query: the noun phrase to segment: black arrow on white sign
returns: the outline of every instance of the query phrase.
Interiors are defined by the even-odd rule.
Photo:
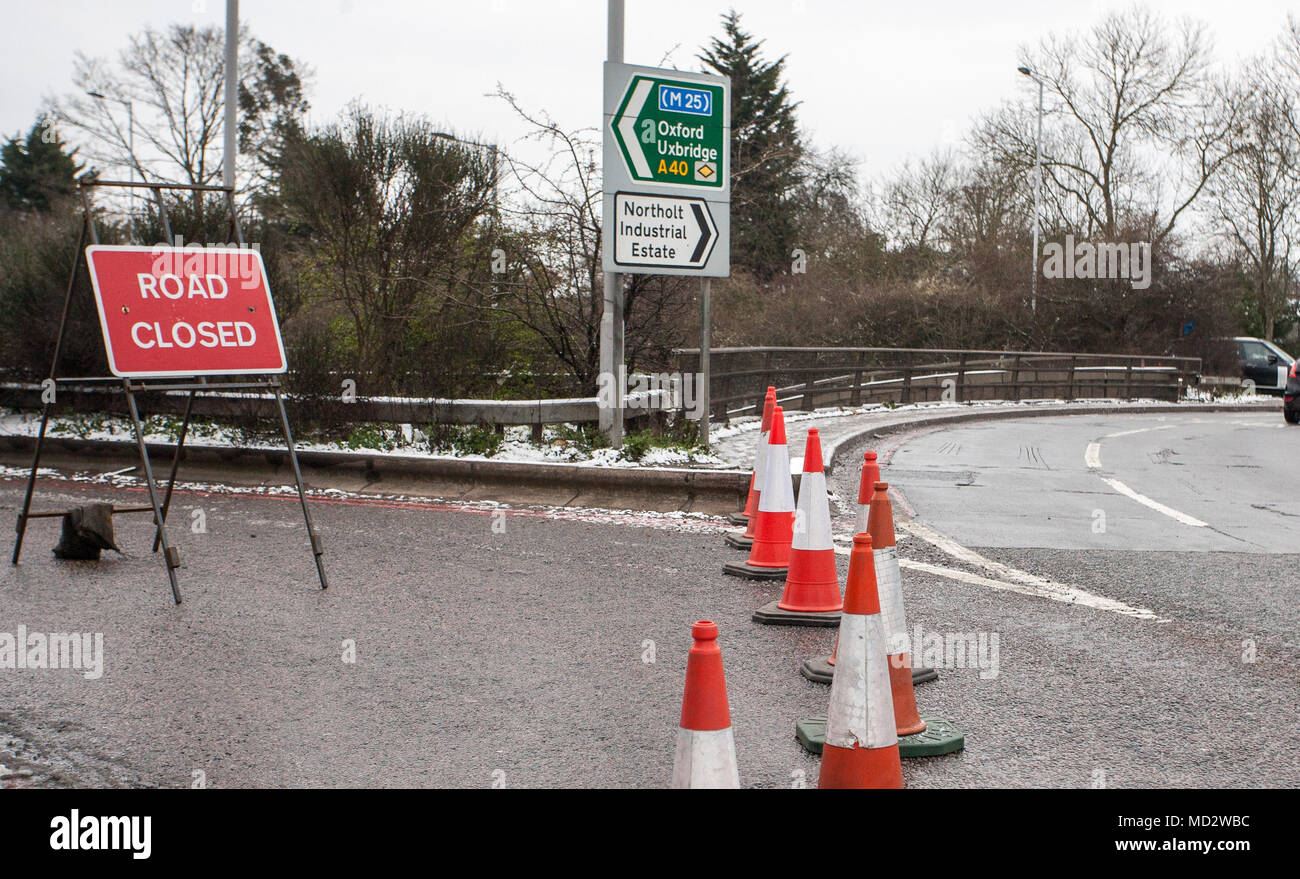
[[[705,271],[721,235],[707,200],[699,198],[641,193],[615,193],[614,228],[612,238],[615,264],[622,266]]]
[[[695,202],[690,205],[700,229],[700,237],[690,259],[691,264],[700,264],[702,258],[707,251],[709,245],[716,234],[709,219],[704,206],[702,202]]]

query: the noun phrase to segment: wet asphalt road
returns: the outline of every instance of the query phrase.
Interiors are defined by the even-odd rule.
[[[1024,736],[1023,760],[1038,768],[1020,782],[996,769],[976,784],[1070,784],[1064,776],[1095,773],[1109,786],[1295,786],[1300,783],[1300,556],[1293,554],[1290,515],[1300,497],[1300,476],[1288,463],[1297,432],[1281,430],[1276,415],[1218,413],[1191,415],[1080,416],[977,422],[854,445],[852,461],[867,447],[879,448],[887,459],[883,476],[901,491],[896,508],[999,564],[1156,612],[1159,622],[948,581],[949,600],[911,613],[917,591],[923,603],[938,585],[905,571],[909,614],[937,631],[988,627],[1001,633],[1001,672],[991,687],[950,689],[954,715],[964,720],[1007,709],[995,726],[1010,734],[1007,743]],[[921,539],[901,541],[902,556],[987,575]],[[856,490],[857,477],[845,468],[831,480],[842,495]],[[1162,512],[1118,492],[1109,479],[1168,509]],[[1193,526],[1170,515],[1169,510],[1205,523]],[[1091,467],[1085,457],[1091,442],[1099,445]],[[973,743],[962,761],[978,760]]]
[[[207,534],[181,533],[183,606],[172,606],[161,563],[150,555],[147,517],[118,517],[125,554],[97,564],[57,562],[49,554],[58,525],[33,524],[22,566],[0,568],[0,630],[104,632],[105,672],[93,682],[70,670],[0,670],[0,746],[16,741],[57,765],[48,783],[189,786],[199,770],[210,787],[282,786],[655,787],[668,783],[691,621],[711,617],[720,630],[742,784],[749,787],[815,786],[818,765],[793,739],[794,720],[824,713],[830,689],[801,678],[799,661],[829,650],[833,630],[758,626],[748,616],[780,589],[724,577],[720,567],[737,556],[706,521],[687,531],[623,523],[558,520],[543,510],[511,510],[503,518],[478,505],[398,503],[339,497],[313,507],[325,542],[332,589],[319,592],[295,500],[229,494],[182,494],[176,510],[204,509]],[[1063,527],[1060,548],[1045,540],[967,542],[966,520],[995,534],[1037,508],[1036,473],[1022,474],[1020,501],[993,504],[975,487],[1003,478],[987,460],[962,458],[942,468],[979,473],[971,485],[945,487],[913,449],[944,441],[992,450],[1017,448],[977,423],[899,440],[886,474],[923,521],[999,563],[1156,611],[1161,623],[910,570],[903,572],[910,624],[929,632],[997,634],[997,668],[947,668],[917,691],[922,713],[960,722],[968,735],[964,753],[903,764],[909,787],[1294,786],[1300,783],[1300,739],[1295,556],[1259,550],[1197,552],[1134,544],[1079,547]],[[44,480],[42,507],[91,499],[139,502],[138,491]],[[1152,425],[1151,416],[1128,416],[1061,433],[1082,481],[1096,480],[1076,439]],[[901,556],[969,574],[982,572],[916,537],[902,539]],[[1105,473],[1155,497],[1157,484],[1126,468],[1116,437],[1101,444]],[[1131,516],[1164,516],[1111,491],[1106,537]],[[22,485],[0,480],[0,516],[12,521]],[[1209,424],[1197,429],[1245,454],[1243,438]],[[850,498],[857,475],[841,471],[831,483]],[[1142,519],[1152,536],[1186,525]],[[343,662],[344,641],[355,641],[357,662]],[[1255,662],[1243,662],[1244,642],[1252,642]],[[1160,497],[1190,507],[1191,496]],[[1071,528],[1091,523],[1091,507]]]
[[[1300,470],[1293,466],[1300,433],[1274,412],[1103,417],[1079,416],[981,422],[920,435],[900,447],[891,462],[895,479],[923,518],[962,544],[985,547],[1042,547],[1084,549],[1211,551],[1276,553],[1300,550],[1296,527],[1300,522]],[[1128,491],[1162,507],[1163,511],[1136,499]]]

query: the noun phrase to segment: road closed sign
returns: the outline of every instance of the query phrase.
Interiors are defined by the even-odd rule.
[[[87,260],[110,369],[115,376],[136,378],[174,376],[284,373],[287,361],[261,254],[248,248],[153,247],[93,245],[87,248]]]

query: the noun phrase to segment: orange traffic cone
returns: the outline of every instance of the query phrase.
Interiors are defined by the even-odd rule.
[[[877,452],[867,451],[864,455],[864,459],[861,473],[855,524],[855,533],[868,532],[870,506],[876,485],[880,480],[881,473],[877,461]],[[807,659],[802,662],[800,672],[810,682],[830,684],[832,679],[835,661],[835,649],[829,657],[823,656]],[[914,685],[938,679],[937,672],[930,668],[920,667],[912,670],[911,680]]]
[[[903,783],[886,654],[885,639],[873,563],[871,536],[859,533],[854,538],[840,627],[840,644],[846,652],[838,655],[831,692],[818,788],[875,788],[902,789]]]
[[[712,621],[698,621],[692,627],[693,644],[688,655],[684,692],[671,786],[675,789],[739,789],[739,782],[721,652],[717,643],[718,629]]]
[[[738,516],[733,515],[730,520],[737,525],[743,524],[747,527],[743,535],[729,534],[723,539],[727,546],[747,551],[751,549],[754,535],[754,519],[757,512],[766,460],[773,413],[776,403],[775,387],[769,386],[766,395],[754,466],[751,475],[750,489],[744,511]]]
[[[900,571],[896,552],[892,511],[885,482],[875,485],[869,509],[869,533],[856,536],[850,570],[850,584],[854,575],[852,566],[859,552],[858,541],[870,540],[882,631],[885,641],[886,663],[892,707],[892,719],[900,758],[926,757],[949,753],[964,748],[964,733],[959,725],[945,719],[930,717],[922,718],[917,710],[913,686],[916,682],[937,677],[930,669],[912,669],[906,646],[906,625],[903,609]],[[796,736],[803,746],[814,753],[823,752],[830,737],[827,718],[811,718],[795,723]],[[849,636],[844,622],[850,619],[850,598],[846,592],[839,645],[846,645]],[[837,685],[842,668],[849,660],[847,654],[839,656],[832,669],[832,690]],[[921,673],[928,673],[930,677],[917,677]]]
[[[875,483],[879,481],[880,475],[876,452],[868,450],[865,454],[861,471],[854,530],[854,534],[867,532],[868,510]],[[801,672],[806,679],[816,683],[831,683],[838,649],[838,636],[831,655],[806,660],[802,663]]]
[[[869,505],[868,532],[872,539],[873,552],[883,624],[886,638],[890,680],[893,697],[896,728],[898,737],[920,733],[927,727],[917,709],[913,687],[911,658],[907,649],[908,639],[892,511],[886,483],[877,482]]]
[[[874,492],[874,488],[881,478],[881,472],[877,462],[877,453],[873,451],[866,451],[861,472],[855,523],[854,534],[862,533],[868,530],[867,525],[869,508]]]
[[[772,429],[768,445],[768,452],[758,510],[754,519],[755,536],[749,557],[744,564],[730,563],[724,566],[724,573],[751,579],[782,579],[786,576],[793,538],[793,526],[795,511],[793,488],[782,407],[774,406]]]
[[[829,505],[818,429],[811,428],[807,437],[785,589],[782,598],[759,609],[752,617],[756,623],[833,626],[838,624],[842,604],[832,538]]]

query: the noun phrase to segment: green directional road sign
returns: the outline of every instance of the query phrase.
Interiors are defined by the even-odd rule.
[[[608,273],[686,275],[723,278],[730,274],[730,79],[718,76],[608,62],[604,65],[603,114],[603,270]]]
[[[728,163],[727,97],[725,85],[693,80],[638,74],[631,77],[610,125],[629,177],[634,181],[684,186],[707,191],[723,189],[729,172]]]

